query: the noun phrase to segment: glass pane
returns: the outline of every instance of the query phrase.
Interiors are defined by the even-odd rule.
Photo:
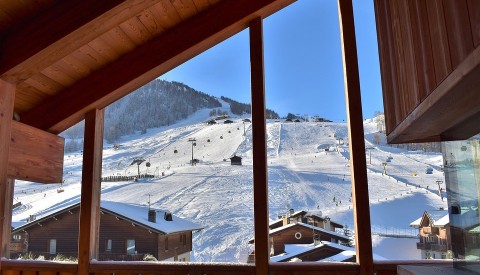
[[[267,106],[279,114],[278,119],[267,119],[267,130],[270,227],[270,262],[330,262],[355,261],[355,250],[352,235],[353,221],[350,176],[348,157],[348,130],[345,121],[346,113],[343,89],[343,75],[336,1],[299,1],[264,20],[266,89]]]
[[[250,248],[249,240],[253,235],[252,169],[251,118],[249,79],[248,32],[244,31],[238,34],[142,87],[107,107],[105,114],[105,141],[103,156],[100,238],[99,260],[193,261],[198,262],[246,262]],[[127,239],[135,239],[135,254],[125,255],[125,248],[117,243],[124,244]],[[104,253],[105,238],[112,239],[113,245],[110,253]]]
[[[49,250],[50,254],[56,254],[56,241],[55,239],[51,239],[49,242]]]
[[[451,244],[449,243],[443,244],[448,246],[452,250],[454,259],[454,265],[459,268],[470,271],[480,272],[480,267],[479,263],[480,257],[480,216],[479,212],[480,196],[480,141],[478,135],[469,140],[463,141],[448,142],[444,143],[444,165],[447,190],[449,197],[448,204],[449,208]]]
[[[127,254],[136,254],[135,245],[135,240],[127,240]]]

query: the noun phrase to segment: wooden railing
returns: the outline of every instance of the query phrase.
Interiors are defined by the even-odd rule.
[[[175,275],[201,275],[205,274],[212,275],[228,274],[235,275],[255,275],[255,266],[250,264],[222,263],[167,263],[157,262],[153,263],[149,262],[108,262],[92,261],[90,264],[90,274],[96,275],[119,274],[125,275],[152,274]],[[28,274],[49,275],[77,275],[77,263],[65,263],[45,261],[19,260],[10,260],[2,259],[1,266],[2,275],[24,275]],[[355,263],[270,263],[269,271],[271,275],[283,275],[308,274],[321,271],[321,274],[329,275],[330,274],[359,274],[360,266]],[[419,260],[417,261],[382,261],[374,263],[374,270],[377,275],[393,275],[397,274],[397,265],[417,265],[419,264],[452,265],[452,260]]]

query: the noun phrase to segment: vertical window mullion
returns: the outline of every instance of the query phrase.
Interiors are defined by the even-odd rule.
[[[262,18],[258,17],[250,21],[250,51],[251,73],[252,129],[253,149],[253,175],[254,215],[255,255],[256,274],[268,274],[269,264],[269,229],[268,198],[268,191],[266,143],[266,126],[265,103],[264,63],[263,48],[263,27]]]

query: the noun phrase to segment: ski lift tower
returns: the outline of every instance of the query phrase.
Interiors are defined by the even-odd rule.
[[[146,159],[140,158],[135,158],[130,165],[137,164],[138,172],[138,178],[140,178],[140,170],[139,168],[140,164],[141,164],[146,161],[144,160]]]
[[[196,147],[196,139],[194,138],[190,138],[189,137],[188,142],[191,142],[192,146],[192,152],[191,165],[193,166],[195,165],[194,161],[193,148],[195,145]]]

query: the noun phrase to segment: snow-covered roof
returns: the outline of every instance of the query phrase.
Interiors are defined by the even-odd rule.
[[[321,260],[318,262],[341,262],[349,259],[356,256],[356,252],[354,248],[350,247],[346,247],[348,248],[337,254],[327,258]],[[389,260],[374,253],[373,253],[373,259],[377,261],[387,260]],[[328,246],[339,248],[337,247],[342,245],[340,245],[333,243],[329,243]],[[342,248],[344,247],[343,245]]]
[[[176,216],[172,214],[172,221],[168,221],[164,219],[165,211],[156,209],[156,223],[150,222],[148,220],[148,207],[125,203],[106,201],[101,201],[100,210],[130,221],[144,227],[156,232],[167,234],[178,232],[200,230],[204,228],[200,225],[189,221]],[[44,212],[36,216],[36,219],[32,221],[23,223],[16,223],[17,227],[14,229],[23,229],[56,215],[66,212],[79,206],[79,202],[68,205],[64,205],[58,208],[54,208],[49,211]]]
[[[328,234],[334,236],[344,239],[348,240],[348,237],[342,234],[340,234],[336,232],[328,230],[318,227],[303,223],[299,222],[297,223],[293,223],[277,228],[270,230],[270,234],[272,234],[283,231],[290,228],[299,225],[297,226],[301,226]]]
[[[422,221],[423,216],[410,223],[410,226],[413,227],[420,227],[421,219]]]
[[[429,211],[425,211],[423,215],[421,217],[410,223],[410,226],[415,227],[420,227],[422,221],[427,214],[433,226],[446,226],[449,222],[449,218],[448,211],[446,210],[431,210]]]
[[[164,219],[164,216],[166,211],[154,209],[157,215],[155,223],[148,221],[148,207],[129,204],[117,202],[105,201],[101,201],[101,209],[103,210],[112,212],[112,214],[116,215],[120,215],[128,219],[150,228],[154,229],[159,232],[167,234],[178,232],[199,230],[203,229],[203,226],[189,221],[176,216],[172,215],[172,221],[168,221]]]
[[[309,244],[285,244],[285,253],[270,257],[270,261],[276,262],[280,262],[288,259],[296,257],[304,253],[311,251],[315,249],[319,249],[323,247],[330,247],[338,249],[343,251],[335,255],[318,261],[325,262],[333,262],[331,261],[340,262],[346,260],[356,255],[355,249],[351,247],[346,246],[339,244],[326,241],[322,241],[320,244],[314,245],[313,243]],[[386,260],[386,259],[375,254],[373,256],[374,260]]]

